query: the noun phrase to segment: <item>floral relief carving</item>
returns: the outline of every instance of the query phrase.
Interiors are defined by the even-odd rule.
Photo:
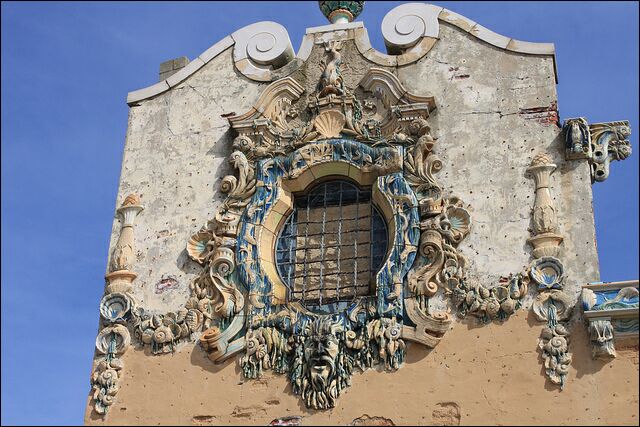
[[[568,320],[573,310],[573,302],[571,297],[563,291],[565,277],[562,262],[557,257],[560,252],[559,246],[563,239],[559,232],[557,214],[551,195],[551,175],[556,167],[548,153],[539,153],[533,159],[527,171],[533,176],[535,183],[535,201],[532,215],[533,235],[527,242],[534,248],[532,252],[534,259],[529,268],[529,276],[537,287],[538,293],[532,305],[532,310],[538,321],[547,323],[541,334],[538,345],[544,362],[546,375],[552,383],[557,384],[564,388],[572,355],[568,353],[569,335],[568,328],[559,322]],[[584,123],[578,121],[573,123],[572,132],[572,144],[582,144],[583,130]],[[575,150],[582,149],[576,145]]]
[[[140,307],[133,313],[133,325],[136,336],[156,354],[172,352],[179,341],[186,339],[191,340],[199,334],[208,332],[207,337],[216,332],[229,326],[235,316],[242,312],[245,304],[245,298],[241,291],[228,280],[235,270],[235,249],[237,242],[237,225],[249,199],[255,191],[255,171],[241,151],[234,151],[230,157],[230,163],[237,171],[238,176],[229,175],[223,178],[220,189],[227,197],[213,218],[188,240],[186,250],[192,259],[204,267],[201,272],[190,285],[190,297],[184,307],[175,312],[160,314],[149,313]]]
[[[367,143],[396,142],[394,135],[408,131],[409,122],[417,118],[427,118],[435,106],[433,98],[415,96],[407,93],[394,75],[382,69],[371,68],[359,84],[364,94],[357,96],[344,86],[340,68],[341,63],[340,42],[331,42],[324,44],[327,55],[322,73],[315,92],[308,95],[306,109],[298,112],[293,106],[305,91],[301,85],[289,77],[278,80],[267,87],[253,109],[245,114],[228,117],[238,135],[234,141],[234,148],[243,152],[249,160],[287,154],[313,141],[331,138],[347,137]]]
[[[563,389],[572,358],[568,350],[569,334],[566,328],[562,325],[557,325],[554,327],[545,327],[542,331],[538,346],[542,353],[546,374],[552,383],[560,385]]]

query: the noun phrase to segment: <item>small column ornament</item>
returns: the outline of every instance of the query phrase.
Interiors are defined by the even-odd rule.
[[[569,320],[573,308],[571,298],[563,289],[565,278],[562,262],[557,258],[559,246],[563,239],[559,233],[557,214],[550,191],[550,177],[556,166],[548,154],[540,153],[534,157],[527,171],[535,179],[535,201],[532,215],[533,221],[533,236],[526,241],[533,247],[532,255],[536,259],[530,264],[529,274],[539,293],[534,300],[532,307],[533,312],[538,321],[547,323],[538,341],[538,347],[541,352],[546,375],[552,383],[558,384],[563,390],[572,358],[568,350],[570,335],[567,327],[559,322]]]
[[[130,345],[131,339],[126,323],[132,316],[135,310],[136,303],[132,293],[132,282],[137,276],[131,269],[135,260],[134,241],[134,222],[136,217],[143,209],[139,196],[132,194],[126,197],[122,205],[117,211],[121,219],[121,227],[120,234],[112,254],[109,266],[109,272],[105,277],[107,284],[100,306],[101,318],[101,329],[96,340],[96,350],[104,356],[96,360],[91,381],[93,390],[94,408],[96,413],[106,416],[109,408],[115,401],[115,397],[120,387],[119,383],[124,365],[120,358],[127,350]]]
[[[550,177],[556,166],[547,154],[541,153],[534,157],[530,166],[527,170],[533,177],[535,181],[535,202],[533,210],[533,234],[535,235],[527,240],[529,244],[533,246],[533,256],[536,258],[547,257],[556,257],[559,252],[559,246],[563,239],[558,233],[558,223],[556,210],[554,206],[550,191]]]
[[[105,276],[108,283],[107,288],[107,293],[118,292],[128,293],[132,291],[131,283],[138,276],[130,270],[135,260],[134,243],[134,221],[138,214],[144,209],[140,202],[139,196],[132,194],[126,197],[122,205],[117,211],[121,219],[121,229],[119,237],[112,254],[109,269],[109,273]]]

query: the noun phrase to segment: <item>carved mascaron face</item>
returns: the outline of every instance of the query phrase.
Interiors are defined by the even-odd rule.
[[[336,370],[336,364],[339,352],[339,340],[336,334],[339,330],[340,326],[326,319],[318,319],[312,326],[310,330],[310,336],[305,340],[304,349],[305,360],[308,367],[308,373],[312,387],[317,390],[325,388],[331,383],[334,378]]]

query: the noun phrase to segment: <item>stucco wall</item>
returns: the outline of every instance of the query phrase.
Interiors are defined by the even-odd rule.
[[[543,325],[535,320],[529,309],[534,292],[530,292],[522,309],[505,322],[480,325],[475,318],[457,319],[439,346],[432,350],[410,343],[404,366],[397,372],[370,371],[356,374],[332,411],[308,411],[293,393],[284,376],[268,372],[261,380],[244,380],[235,359],[215,366],[195,343],[181,344],[173,355],[153,356],[138,346],[125,354],[123,379],[117,400],[104,419],[93,413],[89,397],[86,415],[87,424],[265,424],[281,416],[302,415],[304,424],[347,424],[364,415],[391,420],[394,424],[529,424],[638,424],[638,346],[619,351],[619,357],[607,364],[591,359],[589,341],[579,312],[575,313],[570,326],[573,360],[564,392],[547,382],[536,344]],[[553,57],[516,54],[487,44],[454,27],[441,22],[440,39],[424,58],[407,66],[389,67],[412,94],[435,96],[437,108],[429,119],[433,136],[438,139],[434,153],[442,159],[444,167],[436,176],[448,196],[460,196],[472,216],[472,232],[458,248],[469,259],[468,281],[493,286],[501,276],[521,271],[533,259],[527,242],[534,198],[534,181],[524,173],[534,155],[547,151],[559,167],[552,176],[552,192],[564,241],[560,255],[567,275],[566,291],[577,298],[582,283],[599,280],[589,172],[587,162],[565,162],[561,130],[558,126]],[[188,285],[201,268],[189,259],[184,248],[188,238],[213,216],[222,198],[217,188],[222,177],[231,172],[224,159],[231,153],[232,132],[222,114],[247,112],[266,84],[249,80],[234,69],[230,47],[177,87],[131,108],[118,199],[118,204],[130,193],[139,193],[145,209],[135,220],[136,253],[134,294],[144,308],[166,313],[184,305],[189,293]],[[343,48],[345,86],[354,89],[368,67],[376,65],[363,58],[352,41],[346,41]],[[290,75],[312,93],[321,72],[324,49],[316,44],[305,65]],[[161,291],[155,284],[169,275],[176,277],[178,286]],[[114,220],[111,248],[118,238],[120,223]],[[439,296],[433,306],[446,309],[450,303]]]
[[[188,238],[213,216],[223,196],[218,189],[221,179],[232,171],[226,160],[231,151],[232,135],[223,114],[248,110],[258,97],[265,84],[254,82],[241,75],[233,68],[232,49],[227,49],[187,80],[170,91],[131,107],[118,195],[118,205],[130,192],[139,194],[145,209],[137,218],[135,227],[137,256],[133,269],[138,275],[134,291],[136,297],[145,308],[163,312],[183,306],[189,294],[188,284],[199,271],[199,266],[189,259],[185,249]],[[156,294],[156,285],[164,276],[175,276],[180,285]],[[120,223],[116,219],[113,226],[111,245],[113,247],[119,235]]]
[[[338,400],[336,408],[330,411],[309,411],[293,393],[285,377],[269,372],[261,380],[243,380],[238,365],[233,362],[214,366],[198,346],[186,346],[173,355],[156,357],[139,350],[127,352],[124,357],[126,374],[117,400],[104,422],[93,413],[88,400],[87,424],[107,424],[266,425],[276,418],[300,414],[305,425],[346,425],[364,415],[389,419],[396,425],[456,424],[465,425],[572,425],[597,424],[601,425],[638,424],[638,348],[618,351],[619,357],[608,364],[592,360],[585,328],[580,323],[571,330],[573,359],[566,388],[562,391],[546,381],[535,344],[540,327],[529,312],[521,310],[507,322],[478,327],[473,319],[457,324],[432,352],[420,345],[408,345],[406,364],[394,373],[373,371],[354,374],[351,385]]]

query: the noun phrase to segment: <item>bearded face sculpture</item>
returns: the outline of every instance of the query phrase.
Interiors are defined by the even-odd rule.
[[[298,345],[302,347],[297,352],[304,360],[299,390],[308,407],[316,409],[327,409],[335,406],[335,401],[343,388],[349,386],[349,379],[352,368],[352,363],[348,363],[350,359],[344,348],[344,341],[343,336],[345,331],[340,321],[329,317],[324,317],[315,320],[306,331],[305,336]]]

